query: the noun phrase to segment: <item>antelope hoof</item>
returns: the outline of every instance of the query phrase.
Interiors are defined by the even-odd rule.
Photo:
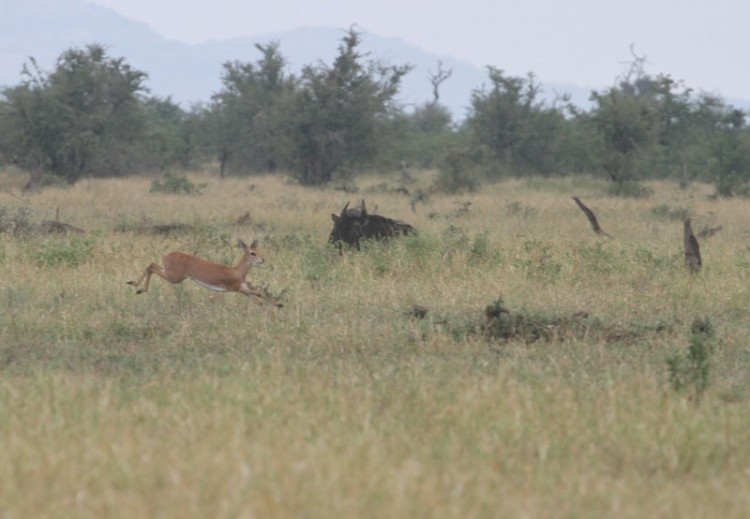
[[[136,291],[136,294],[141,294],[146,292],[146,290],[142,288]]]
[[[134,281],[127,281],[126,284],[131,285],[136,285],[138,284]]]

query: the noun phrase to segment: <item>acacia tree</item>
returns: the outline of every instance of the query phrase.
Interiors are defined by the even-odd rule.
[[[145,100],[142,105],[146,121],[142,151],[142,162],[147,169],[163,170],[171,166],[175,165],[185,168],[190,166],[198,154],[197,145],[193,139],[190,115],[168,97],[164,98],[152,97]]]
[[[559,109],[547,106],[544,102],[539,100],[540,88],[531,74],[526,78],[506,76],[502,70],[488,66],[490,87],[473,91],[471,99],[471,112],[465,123],[473,146],[482,150],[486,156],[487,166],[498,165],[517,174],[528,172],[548,174],[556,172],[559,168],[558,149],[565,118]]]
[[[658,117],[652,106],[636,96],[628,94],[617,88],[612,88],[603,93],[593,93],[592,98],[595,104],[590,120],[594,127],[599,138],[604,169],[612,181],[619,183],[634,179],[633,165],[637,158],[644,158],[651,145],[655,144],[658,133]]]
[[[651,76],[645,72],[646,57],[637,55],[631,47],[632,60],[624,77],[614,86],[602,92],[593,92],[591,98],[594,105],[585,122],[593,128],[597,139],[601,163],[609,178],[618,184],[648,176],[664,176],[684,170],[688,160],[686,153],[692,148],[698,137],[696,124],[697,120],[693,115],[694,103],[691,90],[667,75]]]
[[[616,184],[615,193],[626,182],[642,178],[677,176],[686,180],[699,177],[715,183],[720,194],[729,195],[747,181],[750,171],[750,160],[748,156],[748,135],[743,112],[726,105],[719,98],[703,93],[695,95],[691,89],[663,74],[652,76],[644,72],[643,65],[645,58],[634,55],[634,60],[626,76],[616,85],[602,92],[592,94],[593,108],[582,120],[594,130],[603,169]]]
[[[256,47],[263,55],[256,63],[225,62],[222,78],[223,89],[214,96],[209,119],[214,128],[215,146],[219,161],[221,177],[230,168],[239,171],[274,171],[282,160],[280,149],[283,145],[282,127],[283,123],[281,111],[285,101],[294,91],[296,79],[292,76],[287,76],[284,71],[286,61],[279,51],[279,42],[273,41],[265,45],[257,44]]]
[[[378,165],[389,168],[396,168],[403,162],[419,168],[432,168],[445,150],[455,138],[453,123],[450,111],[442,104],[429,101],[414,107],[413,111],[409,113],[402,113],[394,115],[378,127],[378,140],[381,149],[378,153]]]
[[[708,153],[707,170],[716,188],[717,195],[730,196],[741,194],[746,196],[750,195],[750,131],[746,123],[746,113],[736,109],[726,109],[709,142]]]
[[[330,181],[335,175],[365,164],[373,158],[378,149],[377,120],[388,116],[403,76],[412,68],[408,65],[400,66],[387,66],[375,61],[363,62],[366,55],[359,51],[362,36],[352,27],[341,40],[338,54],[332,65],[319,64],[306,66],[302,71],[301,84],[291,105],[289,115],[292,168],[301,183],[307,185],[318,185]]]
[[[33,59],[23,67],[21,84],[4,89],[2,107],[4,137],[0,142],[2,153],[7,160],[32,173],[31,184],[39,182],[45,172],[71,183],[86,175],[103,176],[124,174],[137,167],[133,152],[141,144],[141,133],[145,124],[140,95],[146,90],[143,84],[146,74],[132,68],[121,58],[115,59],[108,57],[103,45],[93,44],[83,49],[69,49],[58,58],[55,70],[49,74],[42,72]]]

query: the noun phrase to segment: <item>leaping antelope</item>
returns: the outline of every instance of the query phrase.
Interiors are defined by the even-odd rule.
[[[138,287],[145,280],[143,287],[138,289],[135,293],[140,294],[147,292],[150,280],[152,274],[156,274],[171,283],[176,284],[180,283],[186,279],[191,279],[199,285],[207,289],[219,292],[237,292],[249,297],[259,304],[268,303],[279,308],[284,305],[269,300],[267,297],[251,289],[246,281],[249,266],[262,264],[265,260],[259,255],[257,239],[253,241],[249,247],[239,238],[238,245],[243,251],[243,255],[235,266],[220,265],[186,253],[175,251],[167,254],[162,258],[163,267],[152,262],[137,281],[128,281],[127,284]]]

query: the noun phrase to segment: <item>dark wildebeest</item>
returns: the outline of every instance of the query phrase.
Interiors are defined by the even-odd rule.
[[[331,214],[334,226],[329,237],[329,242],[338,246],[341,251],[343,243],[360,250],[360,240],[374,239],[379,240],[386,239],[400,235],[416,234],[416,230],[409,224],[379,215],[372,215],[367,213],[364,200],[362,200],[359,208],[349,208],[349,201],[344,207],[339,215]]]

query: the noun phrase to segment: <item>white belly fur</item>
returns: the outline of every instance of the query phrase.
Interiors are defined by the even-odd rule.
[[[193,281],[202,287],[207,289],[210,290],[218,292],[225,292],[229,291],[226,288],[209,284],[193,278],[191,278]]]

